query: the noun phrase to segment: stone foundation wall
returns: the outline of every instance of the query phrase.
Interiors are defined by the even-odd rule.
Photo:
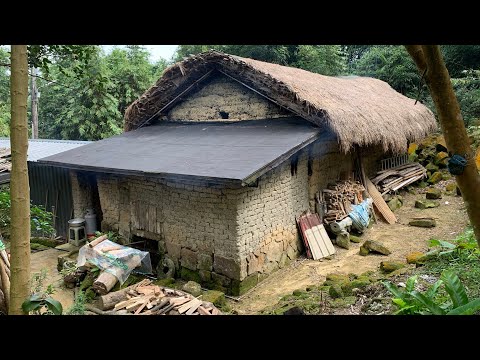
[[[189,95],[184,101],[179,103],[170,110],[164,119],[178,121],[232,121],[262,119],[283,117],[293,115],[282,108],[233,80],[222,75],[214,78],[207,84],[197,92]]]
[[[244,292],[266,277],[270,273],[285,266],[292,260],[296,258],[303,248],[296,225],[296,217],[308,209],[308,190],[307,153],[299,156],[295,174],[293,176],[291,161],[287,160],[284,164],[263,176],[258,180],[258,187],[244,188],[240,196],[237,224],[238,228],[238,245],[241,262],[240,272],[241,276],[241,292]]]

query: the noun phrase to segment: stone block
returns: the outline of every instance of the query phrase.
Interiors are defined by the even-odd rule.
[[[189,269],[193,271],[197,269],[197,253],[187,248],[182,248],[181,251],[181,258],[180,262],[181,266]]]
[[[178,244],[166,241],[165,244],[166,250],[170,258],[175,259],[179,259],[181,256],[181,246]]]
[[[238,263],[234,259],[221,256],[215,254],[214,259],[213,268],[216,273],[221,274],[233,279],[238,279],[240,275],[240,267]]]
[[[198,266],[197,264],[198,269],[204,270],[211,271],[213,267],[213,257],[212,255],[199,253],[197,257],[198,259]]]

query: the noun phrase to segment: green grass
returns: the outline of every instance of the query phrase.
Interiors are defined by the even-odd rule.
[[[454,250],[450,252],[446,251],[444,255],[437,255],[433,257],[426,262],[424,267],[420,268],[418,273],[422,274],[439,275],[444,270],[448,269],[452,270],[458,275],[465,287],[469,298],[480,298],[480,251],[476,242],[472,227],[468,229],[451,242],[457,246]]]

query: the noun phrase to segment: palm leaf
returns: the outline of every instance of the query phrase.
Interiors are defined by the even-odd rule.
[[[480,299],[475,299],[462,306],[456,308],[447,313],[447,315],[471,315],[477,311],[480,310]]]
[[[417,291],[413,291],[411,294],[414,298],[430,311],[432,314],[437,315],[445,315],[445,311],[441,308],[431,299],[427,297],[421,293]]]
[[[396,285],[392,284],[393,283],[386,281],[388,282],[382,282],[383,284],[387,289],[390,292],[396,297],[402,299],[403,299],[404,295],[403,292],[399,291],[399,290]]]
[[[439,288],[443,283],[443,281],[442,280],[438,280],[437,282],[430,287],[427,291],[425,295],[429,298],[433,298],[436,294]]]
[[[450,270],[446,270],[441,274],[441,279],[445,284],[445,288],[447,292],[452,300],[455,309],[456,308],[462,306],[468,303],[468,297],[464,287],[460,280],[456,274]]]
[[[414,290],[415,288],[415,286],[418,276],[416,275],[409,278],[406,283],[406,292],[410,292]]]

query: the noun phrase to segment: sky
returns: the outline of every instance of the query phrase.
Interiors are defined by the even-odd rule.
[[[161,57],[166,60],[170,60],[176,49],[178,45],[143,45],[150,53],[150,62],[154,62],[158,61]],[[115,46],[113,45],[101,45],[107,53]],[[115,45],[121,47],[126,45]]]

